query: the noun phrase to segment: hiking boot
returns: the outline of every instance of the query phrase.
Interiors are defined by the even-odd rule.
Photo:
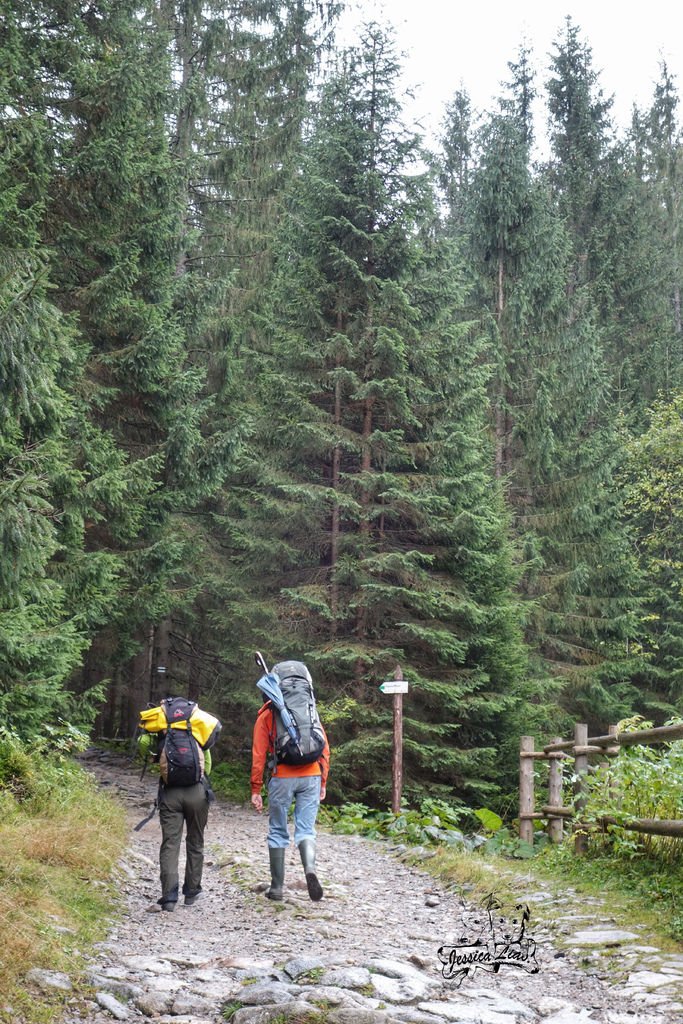
[[[271,879],[270,887],[265,892],[266,897],[272,900],[282,900],[283,896],[283,892],[285,869],[285,861],[286,849],[269,847],[269,855]]]
[[[312,901],[319,901],[324,894],[316,873],[316,848],[314,839],[304,839],[299,844],[299,850],[304,870],[309,896]]]
[[[195,904],[202,894],[201,890],[195,893],[186,895],[184,898],[184,906],[191,906]]]
[[[165,912],[172,912],[175,910],[176,904],[175,902],[162,902],[161,905],[161,910]]]

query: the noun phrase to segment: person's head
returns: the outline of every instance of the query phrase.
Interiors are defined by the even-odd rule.
[[[274,666],[272,671],[282,680],[291,677],[304,678],[311,686],[313,682],[311,675],[306,665],[300,661],[288,660],[279,663]]]

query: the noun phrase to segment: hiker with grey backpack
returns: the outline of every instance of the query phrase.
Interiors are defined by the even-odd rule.
[[[260,814],[263,809],[262,790],[266,765],[271,773],[267,787],[269,823],[267,840],[271,879],[266,895],[271,900],[283,900],[286,851],[290,842],[288,816],[290,807],[294,802],[294,841],[299,851],[311,900],[318,901],[324,895],[316,872],[316,822],[319,804],[325,797],[330,755],[329,745],[317,711],[311,675],[306,665],[298,661],[282,661],[269,670],[258,652],[255,659],[264,673],[257,685],[265,699],[257,715],[253,733],[251,784],[251,803]]]

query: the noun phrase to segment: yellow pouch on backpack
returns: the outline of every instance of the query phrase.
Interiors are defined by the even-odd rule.
[[[200,746],[205,747],[211,738],[220,728],[220,723],[218,719],[196,707],[189,718],[192,733]]]
[[[169,726],[163,709],[159,706],[140,711],[140,719],[139,726],[148,732],[153,733],[159,732],[164,730]]]
[[[203,711],[199,707],[195,707],[190,716],[189,722],[192,734],[203,749],[220,728],[220,723],[217,718]],[[159,706],[140,711],[140,726],[148,732],[153,733],[164,731],[169,727],[174,728],[185,728],[185,721],[174,723],[167,720],[163,707]]]

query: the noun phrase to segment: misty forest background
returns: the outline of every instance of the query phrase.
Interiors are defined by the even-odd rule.
[[[387,28],[369,23],[354,47],[342,51],[333,40],[341,4],[313,0],[0,0],[0,468],[0,723],[28,742],[61,724],[106,737],[131,737],[141,708],[171,691],[195,698],[225,722],[220,757],[248,768],[252,721],[259,702],[253,653],[305,659],[312,671],[334,751],[330,798],[386,804],[390,792],[391,702],[377,687],[400,666],[411,687],[404,705],[404,795],[503,807],[515,784],[519,734],[565,735],[576,718],[596,729],[636,713],[660,724],[682,711],[683,669],[683,236],[683,154],[677,85],[665,65],[654,69],[651,106],[634,110],[630,130],[617,133],[581,27],[565,19],[541,76],[524,46],[512,55],[498,104],[479,114],[461,90],[444,110],[442,137],[429,151],[403,118],[399,58]],[[546,138],[534,139],[537,102],[545,109]]]

